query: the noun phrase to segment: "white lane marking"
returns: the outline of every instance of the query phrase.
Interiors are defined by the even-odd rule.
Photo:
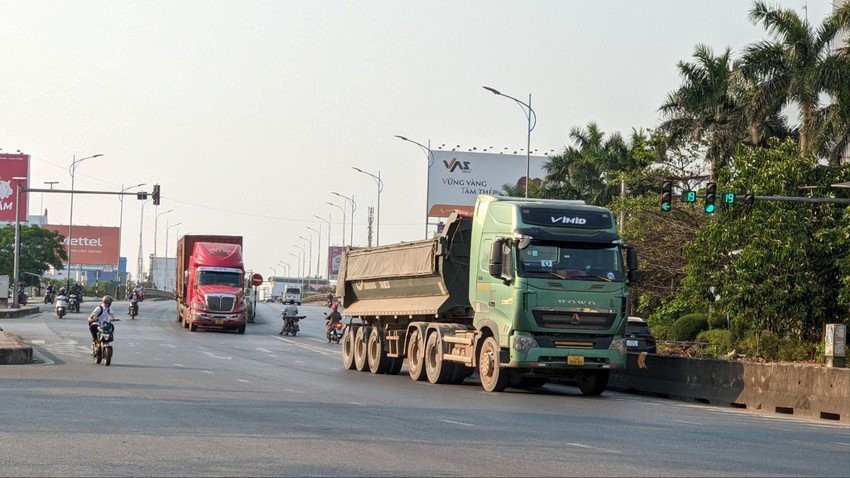
[[[300,390],[290,389],[285,389],[282,391],[294,393],[303,394],[304,392]]]
[[[200,372],[207,374],[214,374],[214,372],[213,371],[203,370]]]
[[[267,353],[271,353],[271,350],[266,349],[261,347],[258,347],[256,350]]]
[[[607,453],[622,453],[618,450],[614,450],[598,447],[588,445],[579,443],[566,443],[565,445],[569,446],[573,446],[578,448],[598,450]]]
[[[476,425],[452,420],[444,419],[440,419],[441,422],[469,427],[476,427]]]
[[[169,348],[176,349],[176,346],[174,344],[164,343],[162,344],[160,344],[160,346]]]
[[[36,339],[28,341],[32,344],[45,344],[45,340],[37,339]]]
[[[247,380],[241,379],[237,379],[238,382],[247,383],[251,383]]]
[[[216,359],[232,360],[232,356],[219,356],[209,352],[204,351],[200,352],[202,353]]]
[[[180,363],[175,363],[172,365],[179,367],[184,367],[186,366]]]
[[[323,347],[319,347],[315,346],[296,340],[276,336],[272,337],[283,342],[314,352],[330,357],[339,357],[339,350],[327,349]]]

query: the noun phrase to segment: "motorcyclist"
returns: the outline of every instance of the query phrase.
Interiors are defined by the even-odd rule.
[[[138,314],[138,302],[140,299],[140,295],[138,291],[134,289],[128,298],[129,303],[128,308],[128,315],[133,315],[132,310],[135,306],[136,310],[136,314]]]
[[[67,312],[68,306],[68,297],[65,289],[63,286],[58,292],[55,298],[55,309],[60,307],[64,307]]]
[[[333,305],[334,301],[335,298],[333,293],[331,292],[330,291],[327,297],[327,305],[329,308]]]
[[[286,327],[286,322],[287,324],[288,317],[294,317],[298,315],[298,309],[295,305],[294,299],[290,299],[287,306],[282,313],[283,324],[282,329],[279,335],[283,335]]]
[[[88,324],[93,340],[93,345],[96,345],[98,329],[99,326],[108,322],[120,321],[120,319],[116,318],[111,309],[113,298],[106,294],[102,299],[102,303],[96,307],[88,317]]]
[[[338,310],[338,304],[334,303],[331,308],[332,312],[327,316],[326,327],[326,334],[330,333],[332,327],[337,323],[342,321],[342,317]]]
[[[45,290],[45,297],[48,301],[52,301],[54,298],[54,288],[52,284],[48,284]]]

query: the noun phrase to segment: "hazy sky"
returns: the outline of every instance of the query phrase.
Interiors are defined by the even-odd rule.
[[[322,230],[322,250],[327,246],[327,225],[312,216],[332,217],[332,242],[340,243],[341,212],[325,202],[348,206],[330,191],[356,198],[354,244],[366,245],[366,209],[376,201],[376,181],[351,169],[352,165],[382,176],[386,185],[381,197],[381,243],[423,239],[427,159],[422,149],[393,137],[398,133],[422,143],[519,149],[526,147],[526,117],[515,103],[481,89],[484,84],[526,101],[530,92],[538,121],[531,138],[532,149],[563,151],[570,128],[595,122],[607,133],[658,126],[658,106],[680,83],[675,62],[690,59],[696,44],[705,43],[719,52],[729,45],[736,52],[767,35],[747,18],[753,2],[740,0],[544,1],[145,1],[0,1],[0,149],[31,154],[31,186],[42,187],[45,181],[60,181],[59,188],[70,188],[69,167],[74,156],[105,155],[78,164],[75,189],[112,190],[138,183],[161,184],[163,200],[158,209],[144,205],[143,254],[153,252],[155,217],[157,213],[157,256],[173,255],[178,233],[242,234],[247,268],[268,276],[281,260],[295,272],[294,244],[309,248],[298,236],[315,237],[306,226]],[[118,226],[120,209],[116,197],[75,195],[74,224]],[[124,200],[122,251],[135,277],[141,207],[134,197]],[[68,224],[69,196],[32,193],[29,214],[39,214],[42,202],[52,224]],[[817,25],[831,9],[830,0],[807,1],[808,19]],[[802,12],[806,1],[775,2]],[[317,243],[313,240],[312,262],[315,270]]]

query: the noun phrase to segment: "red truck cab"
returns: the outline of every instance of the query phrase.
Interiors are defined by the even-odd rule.
[[[177,278],[178,319],[191,331],[195,331],[199,327],[213,327],[237,331],[241,334],[245,333],[246,321],[246,309],[244,280],[245,274],[242,255],[241,236],[187,236],[180,239],[178,245]],[[220,239],[227,238],[227,242]]]

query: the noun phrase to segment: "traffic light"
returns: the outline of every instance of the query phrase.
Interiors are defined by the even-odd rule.
[[[158,206],[160,203],[160,185],[156,184],[153,187],[152,197],[154,206]]]
[[[661,196],[661,209],[663,212],[667,212],[671,210],[672,206],[672,181],[665,180],[662,185]]]
[[[682,197],[683,202],[690,203],[695,203],[697,200],[697,191],[692,190],[688,190],[683,192]]]
[[[705,212],[710,214],[715,212],[716,208],[716,183],[709,182],[706,187],[705,205],[704,208]]]
[[[752,206],[753,205],[755,200],[755,196],[749,192],[744,195],[744,204],[748,206]]]

